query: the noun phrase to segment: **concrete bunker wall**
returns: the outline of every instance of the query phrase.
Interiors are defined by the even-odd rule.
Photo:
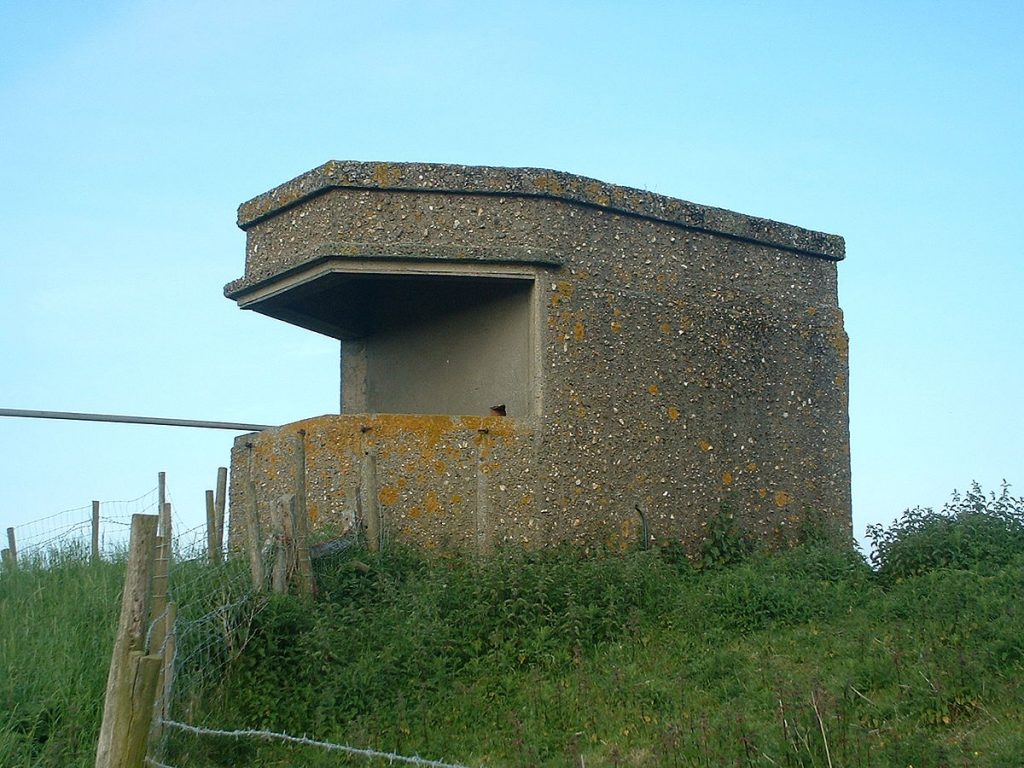
[[[341,341],[342,390],[341,409],[343,413],[445,414],[453,415],[486,414],[493,405],[505,405],[506,412],[528,417],[533,410],[534,384],[532,313],[533,280],[430,275],[426,276],[386,276],[352,281],[360,296],[353,312],[363,321],[354,338]]]
[[[637,505],[644,509],[656,540],[695,543],[709,517],[728,504],[745,527],[775,541],[787,541],[807,509],[850,527],[846,336],[837,300],[836,261],[843,256],[841,238],[560,174],[530,170],[333,162],[241,207],[240,220],[248,233],[246,275],[226,289],[241,305],[342,339],[342,413],[369,416],[387,411],[416,415],[375,434],[371,451],[390,453],[403,428],[425,436],[437,430],[430,414],[479,418],[494,404],[507,403],[506,428],[518,435],[514,460],[476,461],[476,475],[500,481],[449,494],[454,456],[391,466],[384,488],[405,482],[403,494],[380,493],[381,508],[404,539],[437,543],[467,503],[500,512],[488,518],[494,542],[614,544],[637,540]],[[353,441],[339,434],[317,446],[344,476]],[[324,485],[320,520],[352,506]],[[334,430],[356,430],[356,423],[331,421]],[[283,439],[267,433],[256,442]]]

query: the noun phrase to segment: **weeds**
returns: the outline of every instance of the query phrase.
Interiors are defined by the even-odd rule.
[[[123,563],[113,562],[89,563],[87,553],[53,552],[40,564],[26,559],[18,570],[0,577],[0,764],[8,768],[35,766],[87,766],[93,763],[107,673],[120,604],[119,596],[123,578]]]
[[[573,551],[505,552],[485,561],[430,557],[397,548],[378,553],[346,551],[317,564],[318,599],[313,604],[286,597],[246,602],[198,565],[180,572],[181,615],[196,634],[178,636],[185,655],[196,652],[210,669],[181,676],[189,721],[222,728],[265,728],[328,741],[472,764],[538,766],[897,766],[1010,766],[1024,750],[1024,613],[1019,602],[1024,576],[1018,541],[1021,504],[1003,489],[1002,497],[986,496],[977,489],[946,506],[943,522],[909,514],[889,530],[876,530],[875,570],[834,536],[810,535],[771,556],[736,544],[737,533],[727,518],[710,525],[717,551],[694,567],[675,552],[584,556]],[[116,565],[69,564],[23,571],[0,578],[0,764],[14,767],[91,765],[121,574]],[[243,764],[263,767],[365,765],[305,748],[177,733],[163,758],[166,764],[194,768]]]
[[[1008,484],[1004,483],[998,496],[993,492],[987,496],[976,483],[963,495],[956,493],[939,513],[927,508],[916,507],[908,510],[891,526],[872,525],[867,528],[867,536],[873,547],[871,561],[886,581],[920,575],[941,568],[968,569],[988,569],[1002,566],[1024,556],[1024,498],[1010,496]]]

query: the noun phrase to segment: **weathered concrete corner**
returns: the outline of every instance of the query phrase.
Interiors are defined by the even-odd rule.
[[[238,223],[247,233],[245,273],[224,289],[239,305],[341,339],[341,413],[238,438],[232,462],[232,508],[267,507],[303,476],[309,512],[317,525],[348,526],[359,520],[371,495],[389,536],[431,547],[482,550],[505,543],[627,546],[638,540],[642,508],[656,542],[696,543],[707,520],[727,503],[747,530],[774,541],[788,541],[807,509],[850,528],[850,488],[847,398],[847,339],[837,301],[836,262],[845,256],[842,238],[553,171],[421,164],[330,162],[240,206]],[[298,430],[304,431],[305,469],[289,458]]]

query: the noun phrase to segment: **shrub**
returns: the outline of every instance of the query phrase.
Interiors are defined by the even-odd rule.
[[[923,574],[941,568],[967,569],[974,568],[981,570],[1005,565],[1024,553],[1024,498],[1010,496],[1008,485],[1004,482],[999,496],[992,492],[986,495],[976,482],[964,495],[955,492],[940,512],[920,507],[906,510],[900,518],[887,528],[880,525],[868,526],[867,536],[872,545],[871,562],[884,579],[896,579]]]
[[[755,541],[737,525],[731,507],[724,503],[719,513],[708,521],[700,545],[700,554],[696,565],[702,569],[733,565],[744,562],[755,550]]]

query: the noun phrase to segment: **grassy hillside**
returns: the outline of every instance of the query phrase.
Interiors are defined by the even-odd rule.
[[[311,603],[283,596],[259,602],[233,640],[240,651],[211,686],[189,690],[189,721],[215,728],[259,728],[471,765],[678,766],[1019,766],[1024,749],[1024,502],[969,493],[938,515],[915,509],[890,528],[873,530],[874,569],[856,553],[808,530],[804,544],[772,556],[752,552],[723,517],[697,565],[675,552],[582,556],[573,552],[503,553],[484,562],[422,557],[408,551],[352,552],[318,563],[318,598]],[[0,579],[0,765],[89,765],[98,709],[116,607],[77,605],[76,626],[100,628],[97,638],[64,648],[55,630],[69,621],[56,616],[73,607],[53,601],[38,622],[20,622],[17,636],[8,628],[34,595],[54,592],[86,577],[61,576],[52,570]],[[369,763],[307,748],[175,733],[161,759],[172,766],[328,766]],[[77,666],[46,655],[82,657]]]
[[[124,570],[122,562],[89,564],[87,556],[75,551],[52,561],[48,567],[25,562],[20,570],[0,576],[0,766],[15,768],[37,766],[93,766],[96,744],[102,713],[102,701],[119,613]]]

